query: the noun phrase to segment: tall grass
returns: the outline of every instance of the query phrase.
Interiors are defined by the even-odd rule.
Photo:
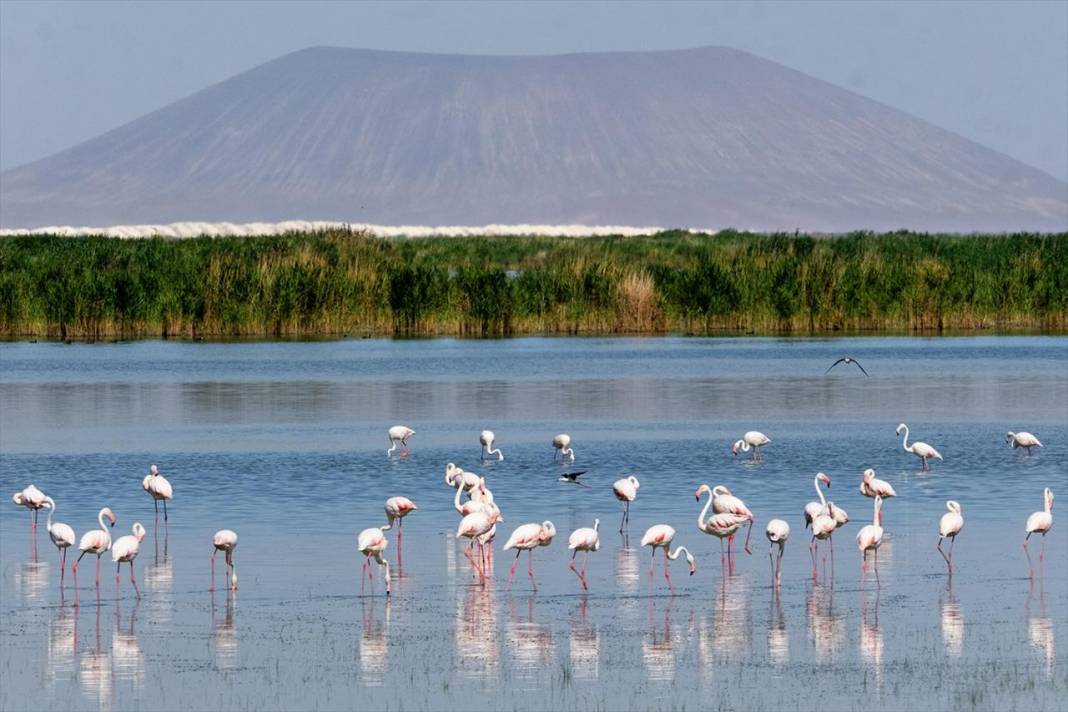
[[[20,236],[0,239],[0,334],[67,338],[280,336],[366,334],[493,336],[530,333],[635,333],[747,331],[764,333],[881,330],[924,330],[1020,327],[1062,330],[1068,325],[1068,234],[973,236],[857,233],[840,237],[722,232],[715,235],[667,232],[647,237],[552,238],[524,237],[381,239],[357,232],[338,230],[267,237],[127,240],[101,237]]]

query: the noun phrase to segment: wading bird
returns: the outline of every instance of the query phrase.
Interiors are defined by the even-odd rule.
[[[942,455],[933,447],[923,442],[917,441],[910,445],[908,443],[909,433],[909,429],[906,424],[902,423],[896,427],[896,433],[900,435],[904,432],[902,448],[907,452],[913,454],[921,459],[923,471],[929,471],[929,467],[928,460],[932,458],[943,459]]]
[[[939,528],[939,538],[936,547],[946,562],[949,573],[952,574],[952,555],[955,539],[964,526],[961,506],[957,501],[949,500],[946,504],[948,512],[941,517]],[[942,549],[941,545],[944,538],[950,538],[950,545],[948,555]]]
[[[886,481],[876,478],[874,469],[869,468],[864,471],[859,490],[865,497],[872,498],[881,497],[885,500],[896,496],[894,488]],[[923,443],[916,443],[917,446]]]
[[[12,498],[15,504],[26,507],[31,513],[31,536],[35,531],[37,526],[38,510],[45,506],[46,495],[34,485],[30,484],[20,492],[14,494]]]
[[[480,477],[474,473],[465,471],[451,462],[446,465],[445,474],[445,483],[451,487],[457,488],[462,486],[465,489],[469,489],[478,485],[480,481]]]
[[[517,527],[504,545],[503,550],[515,549],[517,553],[510,571],[509,581],[513,580],[519,557],[524,550],[528,552],[528,573],[535,591],[537,587],[533,572],[532,563],[533,550],[538,547],[549,545],[556,534],[556,529],[551,521],[546,520],[540,524],[534,523],[525,524]]]
[[[137,599],[141,597],[134,572],[133,561],[139,553],[139,546],[145,535],[145,530],[141,522],[135,522],[132,528],[132,534],[121,537],[115,541],[111,548],[112,559],[116,566],[116,586],[120,586],[120,571],[122,563],[130,563],[130,577]]]
[[[397,449],[398,443],[401,445],[400,456],[405,456],[411,453],[407,445],[406,440],[415,434],[415,431],[408,427],[403,425],[395,425],[388,429],[388,438],[390,443],[390,447],[387,451],[387,457],[391,457],[393,452]]]
[[[100,576],[100,557],[111,548],[112,542],[110,530],[116,523],[116,518],[110,508],[105,507],[100,510],[98,514],[99,529],[90,530],[83,535],[79,543],[80,556],[72,565],[75,591],[77,597],[77,567],[82,557],[88,553],[95,554],[97,558],[96,577],[96,587],[99,592]],[[105,517],[110,524],[105,525]]]
[[[560,474],[562,475],[558,479],[562,482],[575,484],[584,487],[590,487],[587,485],[578,481],[578,477],[586,473],[586,471],[577,471]]]
[[[865,376],[869,375],[862,365],[857,360],[850,357],[842,357],[836,361],[825,371],[825,375],[831,371],[836,366],[842,363],[855,365],[863,372]]]
[[[399,521],[397,534],[398,542],[401,537],[403,525],[403,518],[409,513],[417,509],[417,506],[408,498],[401,496],[394,496],[386,500],[384,507],[388,522],[383,531],[391,529],[395,520]]]
[[[813,578],[815,579],[817,574],[816,559],[817,540],[827,540],[829,544],[833,572],[834,557],[832,536],[837,527],[836,521],[831,513],[834,506],[832,502],[827,501],[813,520],[811,526],[813,535],[810,545],[810,550],[813,566]]]
[[[616,498],[623,503],[624,510],[619,531],[623,532],[625,527],[629,522],[629,506],[636,498],[640,485],[639,481],[633,474],[626,478],[618,480],[613,483],[613,492]]]
[[[390,573],[389,562],[383,558],[382,554],[388,545],[388,541],[383,531],[384,527],[372,527],[361,531],[358,536],[357,549],[365,558],[363,566],[363,570],[367,572],[369,580],[373,580],[372,570],[370,564],[372,558],[384,569],[385,591],[387,596],[391,595]]]
[[[159,501],[163,501],[165,520],[167,523],[168,517],[166,501],[173,498],[173,492],[171,484],[164,476],[160,474],[157,465],[154,464],[150,466],[149,474],[143,479],[142,484],[143,489],[153,498],[157,517],[158,513]]]
[[[237,584],[236,567],[233,560],[233,553],[238,543],[238,535],[233,531],[228,529],[224,529],[216,532],[213,537],[213,552],[211,556],[211,579],[212,591],[214,587],[215,556],[218,551],[223,551],[225,554],[225,564],[229,568],[230,572],[229,586],[231,590],[237,590]]]
[[[1026,449],[1028,456],[1031,456],[1031,447],[1043,447],[1042,443],[1032,434],[1028,432],[1012,432],[1010,431],[1006,433],[1006,441],[1011,444],[1012,449],[1022,448]]]
[[[495,505],[491,511],[477,511],[463,517],[457,529],[456,538],[469,538],[470,544],[464,549],[464,554],[478,573],[481,585],[485,584],[485,568],[476,562],[472,554],[475,543],[494,528],[495,522],[504,521]]]
[[[559,434],[554,437],[552,442],[554,449],[554,461],[556,461],[558,456],[562,460],[565,458],[569,458],[571,462],[574,462],[575,456],[573,451],[570,446],[571,439],[568,434]]]
[[[499,462],[504,459],[503,453],[498,449],[494,449],[493,445],[495,438],[494,432],[490,430],[483,430],[480,434],[481,452],[480,457],[483,461],[487,459],[491,456],[496,455]]]
[[[831,486],[831,477],[819,471],[814,478],[813,483],[820,502],[811,501],[805,505],[804,511],[805,523],[806,528],[810,527],[815,518],[819,515],[826,505],[826,501],[819,486],[820,482],[823,482],[829,490]]]
[[[1044,561],[1045,536],[1051,528],[1053,523],[1052,512],[1054,497],[1051,489],[1047,487],[1044,491],[1044,510],[1032,513],[1028,518],[1026,524],[1026,535],[1023,545],[1033,577],[1033,569],[1027,547],[1028,541],[1032,534],[1041,534],[1043,538],[1040,554],[1040,562]]]
[[[872,524],[864,526],[858,533],[857,538],[858,548],[862,554],[862,575],[866,568],[866,555],[869,550],[874,551],[874,571],[878,580],[877,557],[877,551],[882,542],[884,533],[881,523],[882,519],[881,515],[882,497],[877,495],[874,500],[873,517]]]
[[[742,514],[729,511],[725,511],[706,518],[709,507],[714,507],[715,491],[706,484],[702,484],[697,490],[695,497],[699,501],[703,493],[710,493],[710,498],[698,516],[698,528],[705,533],[719,538],[721,542],[721,562],[723,555],[723,540],[728,539],[727,555],[728,569],[733,573],[733,562],[729,542],[739,528],[748,522],[752,526],[752,514]]]
[[[665,556],[664,565],[664,575],[671,586],[671,580],[668,568],[669,562],[677,559],[683,553],[689,565],[691,577],[695,572],[696,568],[694,557],[684,546],[679,546],[672,552],[670,546],[677,532],[670,525],[660,524],[648,528],[641,539],[640,546],[652,546],[652,554],[649,575],[653,577],[656,552],[657,548],[663,548]]]
[[[717,514],[723,514],[727,513],[747,517],[750,523],[744,547],[745,552],[751,555],[749,544],[754,516],[752,512],[742,500],[734,495],[726,486],[718,485],[710,490],[712,495],[712,510]],[[728,555],[731,555],[731,546],[734,538],[733,534],[728,537],[727,542]],[[699,501],[701,491],[699,487],[697,498]],[[707,488],[707,484],[701,486]]]
[[[772,571],[775,585],[778,586],[781,580],[781,562],[784,552],[785,545],[790,533],[790,528],[788,523],[781,519],[773,519],[767,523],[766,532],[766,536],[769,541],[769,563],[771,563]],[[773,560],[773,550],[775,545],[778,545],[779,549],[777,560]]]
[[[742,438],[733,443],[731,450],[733,455],[737,456],[739,451],[748,452],[752,449],[752,461],[760,461],[759,449],[771,442],[767,436],[758,431],[749,431],[744,434]]]
[[[57,548],[61,557],[61,586],[62,588],[65,572],[66,550],[76,542],[76,536],[74,530],[68,524],[57,522],[53,523],[53,518],[56,507],[54,500],[50,497],[45,496],[45,502],[49,509],[46,525],[50,538],[53,543]]]
[[[599,519],[595,519],[594,527],[590,528],[580,528],[571,533],[569,540],[568,547],[572,552],[569,568],[579,577],[584,591],[588,590],[586,575],[586,569],[589,553],[598,551],[600,544],[598,529],[599,529]],[[584,552],[584,561],[581,571],[575,568],[575,558],[580,551]]]

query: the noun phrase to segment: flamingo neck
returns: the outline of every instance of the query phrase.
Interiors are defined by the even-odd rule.
[[[598,530],[600,521],[598,517],[596,520],[595,518],[595,523],[593,529],[596,533]]]
[[[698,526],[702,531],[706,531],[706,520],[705,518],[708,510],[711,506],[713,502],[712,492],[709,490],[709,497],[704,507],[698,517]]]
[[[49,512],[46,524],[47,531],[51,532],[53,525],[53,518],[55,507],[54,501],[50,498],[47,500],[50,505],[49,508]]]
[[[667,556],[670,560],[675,560],[684,552],[687,554],[691,553],[684,546],[680,546],[675,549],[675,552],[671,552],[668,547],[665,547],[665,551]]]
[[[111,540],[112,540],[110,531],[108,527],[104,521],[104,510],[101,510],[98,515],[98,521],[101,529],[105,535],[106,539],[108,543],[108,548],[110,548]]]
[[[464,488],[463,487],[462,474],[461,476],[461,480],[456,488],[456,491],[454,499],[454,506],[457,511],[462,513],[461,498],[461,494]]]
[[[814,480],[814,486],[822,506],[826,506],[826,501],[824,496],[819,486],[819,479],[818,475]]]
[[[904,427],[903,444],[903,449],[908,452],[913,452],[913,448],[908,443],[909,433],[909,429],[907,425]]]
[[[879,514],[881,506],[881,501],[878,499],[876,499],[873,509],[873,525],[879,526]]]

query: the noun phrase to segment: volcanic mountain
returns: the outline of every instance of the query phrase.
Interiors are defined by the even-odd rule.
[[[56,155],[0,173],[0,225],[11,228],[47,225],[310,219],[395,224],[565,223],[836,231],[903,227],[930,230],[1068,230],[1068,185],[1040,171],[890,107],[734,48],[707,47],[689,50],[533,56],[460,56],[317,47],[282,56]]]

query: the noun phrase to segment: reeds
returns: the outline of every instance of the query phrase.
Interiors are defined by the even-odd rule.
[[[647,237],[556,238],[530,237],[383,239],[344,230],[268,237],[127,240],[101,237],[20,236],[0,239],[0,333],[8,337],[106,338],[148,336],[210,338],[365,334],[497,336],[532,333],[716,333],[724,331],[799,333],[1005,328],[1065,329],[1068,324],[1068,234],[971,236],[857,233],[839,237],[775,234],[666,232]]]

